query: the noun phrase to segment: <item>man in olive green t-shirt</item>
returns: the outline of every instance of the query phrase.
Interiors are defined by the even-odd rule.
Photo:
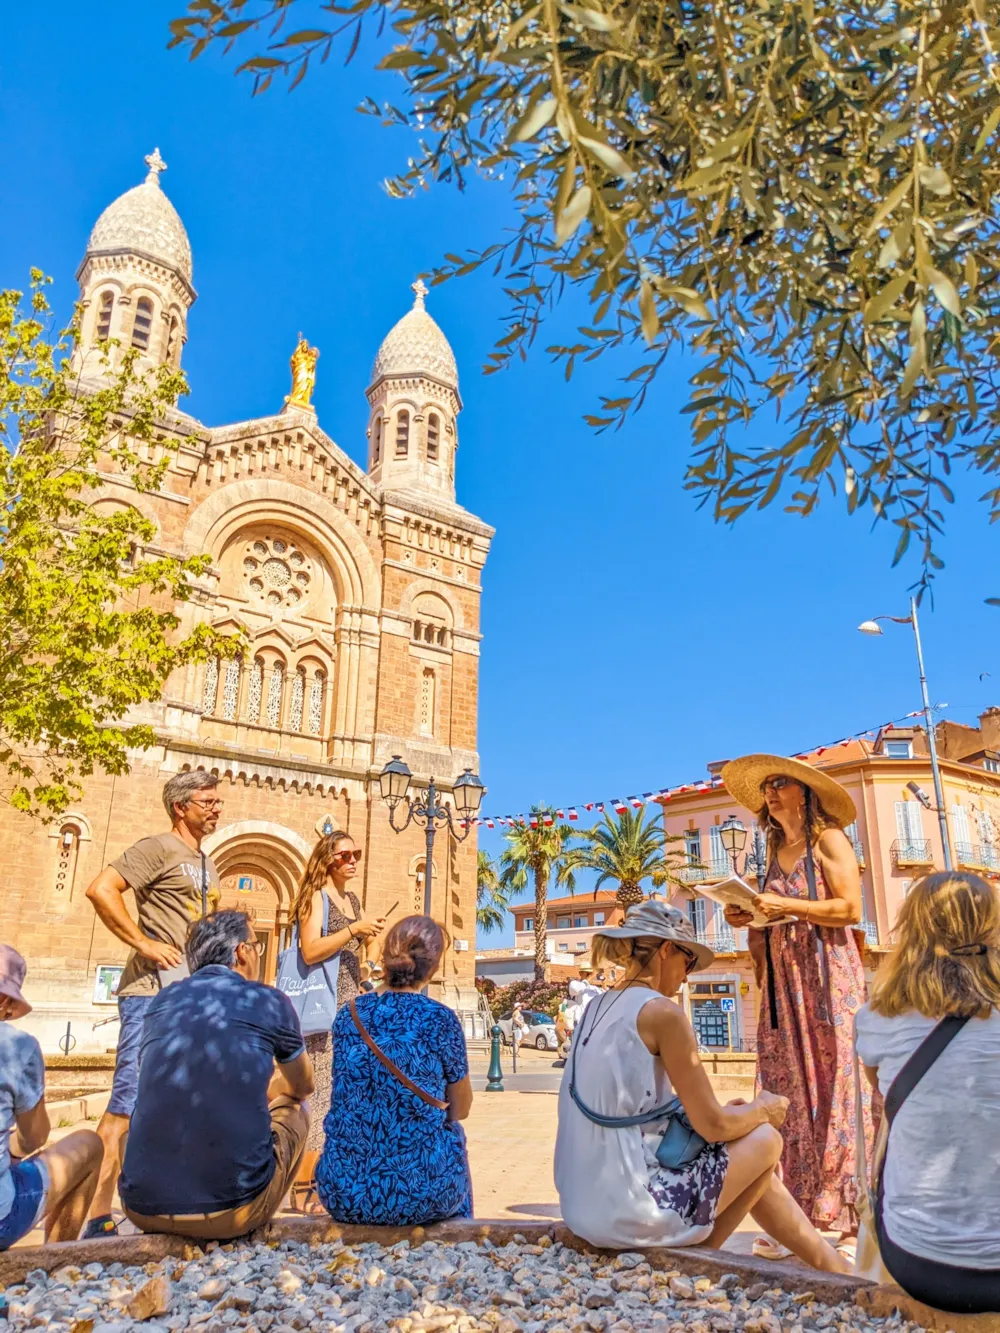
[[[83,1239],[112,1233],[116,1228],[110,1211],[121,1164],[121,1149],[135,1103],[138,1074],[138,1058],[146,1008],[183,962],[183,947],[190,923],[216,909],[220,898],[219,875],[210,858],[201,849],[202,840],[214,832],[223,806],[217,795],[217,778],[203,769],[176,775],[164,787],[163,802],[171,822],[170,832],[141,839],[101,872],[85,892],[101,920],[116,937],[132,948],[117,990],[120,1028],[111,1098],[97,1129],[104,1146],[104,1161]],[[130,889],[134,892],[138,915],[137,923],[125,908],[124,895]]]

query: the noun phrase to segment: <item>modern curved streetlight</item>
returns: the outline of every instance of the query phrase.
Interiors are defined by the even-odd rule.
[[[887,620],[894,623],[911,625],[914,634],[920,680],[921,693],[939,824],[945,867],[949,871],[954,868],[940,770],[938,760],[935,729],[931,711],[921,643],[916,599],[910,598],[910,614],[907,618],[884,615],[863,622],[857,627],[860,633],[879,637],[883,633],[879,622]]]
[[[472,830],[472,821],[479,809],[486,789],[477,776],[467,767],[453,785],[453,793],[460,824],[464,823],[464,832],[458,832],[450,809],[440,801],[435,779],[431,777],[425,796],[410,802],[406,819],[400,826],[395,823],[395,811],[407,795],[412,774],[400,755],[394,755],[378,776],[381,794],[389,809],[389,823],[395,832],[402,833],[412,821],[424,827],[426,835],[425,881],[424,890],[424,914],[431,916],[433,846],[437,830],[449,826],[457,841],[463,842]]]

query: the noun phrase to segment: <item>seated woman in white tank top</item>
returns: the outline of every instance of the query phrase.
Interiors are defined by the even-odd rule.
[[[592,940],[592,962],[624,968],[623,979],[590,1004],[575,1030],[571,1054],[560,1092],[554,1175],[564,1219],[573,1232],[595,1246],[619,1248],[705,1244],[719,1247],[749,1212],[760,1227],[812,1267],[833,1272],[850,1272],[850,1264],[819,1235],[774,1173],[783,1147],[778,1128],[784,1119],[788,1099],[764,1091],[753,1101],[719,1104],[702,1065],[691,1025],[675,996],[689,973],[709,967],[715,955],[697,941],[692,926],[682,913],[662,902],[648,901],[629,909],[622,927],[601,929]],[[578,1103],[602,1118],[635,1117],[667,1103],[678,1096],[693,1130],[707,1141],[698,1155],[683,1167],[662,1167],[655,1156],[667,1122],[663,1119],[625,1128],[602,1126],[586,1116]]]

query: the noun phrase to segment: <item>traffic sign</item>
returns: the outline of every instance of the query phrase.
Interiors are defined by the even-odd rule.
[[[721,1008],[724,1013],[735,1013],[736,1007],[735,998],[729,997],[723,997],[721,1000]]]

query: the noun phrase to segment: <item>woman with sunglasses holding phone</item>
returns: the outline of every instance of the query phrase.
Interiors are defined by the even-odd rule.
[[[361,964],[377,960],[381,947],[379,940],[385,926],[385,918],[365,918],[359,899],[350,887],[363,854],[350,835],[340,830],[322,836],[312,852],[291,911],[292,921],[298,926],[300,951],[304,962],[311,967],[340,955],[336,1008],[344,1007],[361,992]],[[312,1063],[316,1085],[307,1147],[292,1196],[292,1205],[308,1211],[314,1187],[315,1166],[324,1143],[323,1123],[332,1098],[332,1031],[307,1035],[306,1048]],[[324,932],[324,895],[328,903]]]
[[[857,818],[852,796],[828,774],[802,761],[755,753],[730,762],[721,771],[726,790],[745,808],[756,812],[767,839],[767,874],[757,907],[773,924],[762,930],[750,929],[748,942],[762,996],[757,1033],[758,1085],[789,1098],[789,1110],[783,1129],[782,1179],[816,1228],[839,1234],[842,1253],[851,1257],[858,1225],[854,1179],[856,1150],[852,1049],[855,1015],[867,998],[861,951],[854,929],[863,918],[860,873],[854,849],[843,830]],[[780,1258],[788,1252],[761,1237],[753,1249],[759,1257]],[[726,922],[737,928],[748,926],[752,917],[736,908],[726,908]],[[865,1137],[872,1139],[871,1100],[865,1096]]]

